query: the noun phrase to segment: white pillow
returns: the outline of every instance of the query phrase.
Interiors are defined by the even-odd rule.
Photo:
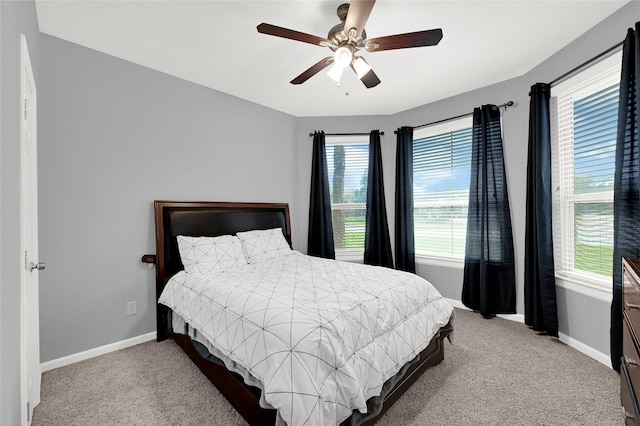
[[[239,232],[236,234],[241,241],[244,253],[249,264],[257,263],[281,257],[290,255],[292,251],[284,236],[281,228],[276,228],[265,230],[256,230],[244,232]]]
[[[185,272],[190,273],[206,273],[224,271],[241,267],[247,264],[240,240],[236,236],[224,235],[217,237],[203,237],[177,236],[178,247]]]

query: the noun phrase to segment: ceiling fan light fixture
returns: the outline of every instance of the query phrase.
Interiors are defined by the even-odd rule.
[[[361,79],[373,68],[361,57],[355,57],[352,64],[355,71],[359,79]]]
[[[345,46],[340,46],[334,53],[334,63],[342,68],[345,68],[350,65],[353,58],[353,52],[349,47]]]
[[[336,63],[335,62],[326,74],[328,76],[338,84],[340,84],[340,82],[344,68],[340,66]]]

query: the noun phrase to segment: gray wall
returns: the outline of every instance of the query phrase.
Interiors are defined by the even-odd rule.
[[[41,356],[43,362],[155,331],[155,273],[140,262],[142,254],[155,252],[154,221],[152,207],[153,199],[286,202],[295,212],[295,189],[294,117],[130,63],[47,35],[41,35],[41,65],[44,72],[41,78],[39,131],[40,237],[40,257],[47,262],[47,270],[41,277]],[[124,316],[127,301],[137,301],[137,316]],[[300,234],[293,218],[294,235]]]
[[[640,18],[640,3],[635,1],[625,6],[575,41],[523,76],[426,105],[390,116],[380,117],[358,117],[354,118],[332,117],[301,118],[297,120],[296,136],[301,142],[308,138],[309,131],[322,130],[326,132],[367,131],[377,128],[385,131],[382,144],[387,210],[392,235],[394,216],[393,212],[395,168],[395,137],[393,130],[404,125],[418,125],[464,114],[483,104],[500,104],[512,100],[516,103],[503,114],[503,141],[515,247],[517,283],[517,312],[524,314],[523,290],[525,221],[526,176],[529,100],[528,94],[531,86],[537,82],[549,82],[619,42],[626,36],[626,31]],[[558,288],[559,327],[561,332],[605,354],[609,354],[609,332],[610,304],[563,288]],[[460,300],[463,273],[461,269],[425,264],[418,264],[418,273],[432,282],[445,297]],[[310,141],[301,145],[298,170],[302,177],[298,191],[300,198],[299,222],[307,227],[307,218],[310,168],[311,154]]]
[[[20,425],[20,336],[19,332],[20,314],[20,173],[20,35],[25,34],[27,41],[36,80],[38,84],[39,52],[39,37],[34,1],[0,1],[0,201],[0,232],[2,236],[0,244],[0,425]]]

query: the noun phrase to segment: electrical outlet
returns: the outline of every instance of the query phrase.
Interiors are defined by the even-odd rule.
[[[126,315],[128,316],[135,315],[136,313],[136,301],[131,301],[126,303]]]

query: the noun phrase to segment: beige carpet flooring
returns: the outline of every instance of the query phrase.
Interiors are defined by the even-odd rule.
[[[444,362],[426,372],[376,425],[623,425],[624,419],[619,400],[619,375],[609,368],[548,336],[539,336],[524,325],[499,318],[487,320],[472,312],[457,309],[453,345],[446,344]],[[149,342],[43,373],[41,402],[35,410],[32,426],[187,425],[246,425],[243,420],[172,341]]]

